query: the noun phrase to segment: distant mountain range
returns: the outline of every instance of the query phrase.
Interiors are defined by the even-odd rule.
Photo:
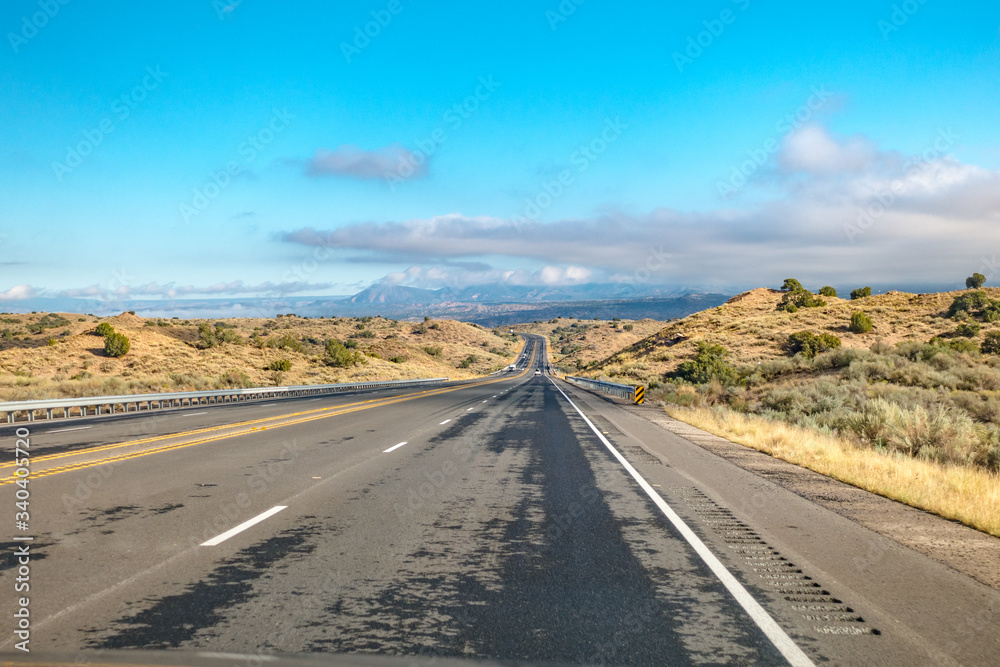
[[[653,287],[640,290],[633,286],[598,284],[562,287],[494,285],[479,285],[458,289],[446,288],[431,290],[405,286],[378,284],[347,297],[263,297],[157,300],[134,299],[117,301],[62,298],[40,298],[0,304],[0,309],[9,308],[19,311],[72,312],[107,315],[131,310],[144,317],[213,318],[238,317],[272,317],[277,314],[292,313],[309,317],[380,315],[397,319],[421,318],[425,316],[450,318],[492,326],[552,318],[558,316],[583,318],[672,319],[723,303],[730,295],[715,293],[686,293]]]
[[[677,297],[689,292],[685,290],[623,284],[594,283],[574,286],[523,286],[503,284],[489,285],[479,285],[462,288],[442,288],[434,290],[395,285],[376,284],[347,299],[349,303],[392,304],[396,305],[405,304],[479,303],[529,303],[659,297]]]

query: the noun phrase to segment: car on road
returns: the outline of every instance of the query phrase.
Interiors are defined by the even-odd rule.
[[[541,371],[538,369],[537,368],[534,372],[534,375],[539,376],[537,375],[541,375]]]

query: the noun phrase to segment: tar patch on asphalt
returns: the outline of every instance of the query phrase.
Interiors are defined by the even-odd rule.
[[[87,644],[88,649],[155,649],[176,648],[193,639],[197,633],[204,633],[223,621],[228,610],[253,598],[253,583],[282,560],[311,553],[315,547],[306,542],[320,527],[317,523],[288,530],[240,551],[232,558],[224,560],[207,578],[189,585],[183,593],[160,598],[145,610],[121,617],[111,625],[111,635],[106,628],[86,630],[87,635],[95,636]]]

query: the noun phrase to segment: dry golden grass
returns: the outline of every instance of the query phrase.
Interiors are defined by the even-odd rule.
[[[877,494],[967,525],[1000,538],[1000,479],[997,475],[969,467],[941,465],[926,461],[856,447],[847,441],[795,426],[733,411],[670,406],[665,409],[671,416],[703,430]]]
[[[248,386],[311,384],[431,377],[469,378],[483,375],[512,362],[521,346],[510,337],[470,324],[445,319],[418,323],[374,318],[346,318],[310,319],[294,317],[205,320],[149,320],[126,313],[113,317],[100,318],[75,314],[61,314],[70,323],[39,334],[28,333],[27,328],[44,316],[40,314],[4,315],[0,328],[17,335],[0,340],[0,401],[207,389],[238,383]],[[255,334],[264,339],[288,335],[302,343],[302,351],[233,343],[207,349],[197,349],[199,323],[223,322],[246,342]],[[356,341],[365,363],[348,368],[335,368],[324,364],[324,340],[331,338]],[[107,322],[131,339],[131,351],[119,360],[104,356],[102,338],[91,333],[99,322]],[[268,365],[280,359],[290,360],[292,368],[285,372],[267,370]],[[472,354],[477,358],[468,369],[457,366]],[[431,354],[423,348],[440,348],[440,354]],[[371,337],[356,337],[368,331]],[[58,342],[48,346],[49,337]]]
[[[561,368],[575,372],[577,368],[606,358],[622,349],[635,343],[661,330],[665,322],[650,319],[617,321],[567,318],[558,318],[554,321],[519,324],[512,327],[515,331],[520,331],[542,335],[548,337],[550,361]],[[579,348],[566,354],[560,352],[565,348]],[[566,329],[572,329],[572,325],[577,325],[574,332]],[[624,326],[632,326],[631,330],[626,330]]]
[[[696,313],[663,327],[648,337],[603,359],[587,375],[632,376],[639,379],[658,377],[675,370],[680,363],[695,356],[695,343],[700,340],[721,344],[729,350],[732,363],[743,365],[766,361],[786,355],[783,346],[789,334],[804,330],[832,333],[840,338],[844,348],[868,348],[878,340],[891,344],[911,340],[927,341],[932,337],[953,331],[957,323],[943,316],[953,300],[963,291],[925,294],[894,292],[853,300],[823,297],[828,305],[816,308],[803,308],[794,313],[775,310],[783,293],[777,290],[758,288],[737,296],[721,306]],[[856,334],[848,331],[851,313],[862,309],[873,319],[874,328],[868,334]],[[993,330],[1000,330],[1000,323],[985,325],[978,338]],[[982,288],[994,299],[1000,298],[1000,288]],[[642,364],[641,372],[631,372],[636,364]]]

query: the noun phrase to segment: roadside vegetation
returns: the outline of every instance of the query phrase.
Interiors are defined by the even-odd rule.
[[[296,384],[311,384],[428,377],[470,378],[488,374],[514,361],[522,342],[505,329],[490,330],[477,325],[447,320],[396,321],[378,317],[342,318],[303,318],[290,313],[273,318],[247,318],[211,320],[137,317],[133,312],[105,318],[88,315],[31,313],[27,314],[0,314],[0,401]]]
[[[783,290],[757,289],[734,298],[724,306],[690,316],[597,364],[589,375],[624,382],[641,381],[653,388],[646,397],[662,401],[671,415],[706,430],[886,496],[920,507],[1000,536],[1000,290],[984,288],[979,276],[971,277],[969,290],[942,294],[889,294],[872,296],[868,287],[855,289],[849,302],[838,298],[828,289],[822,298],[804,295],[798,281],[786,281]]]

